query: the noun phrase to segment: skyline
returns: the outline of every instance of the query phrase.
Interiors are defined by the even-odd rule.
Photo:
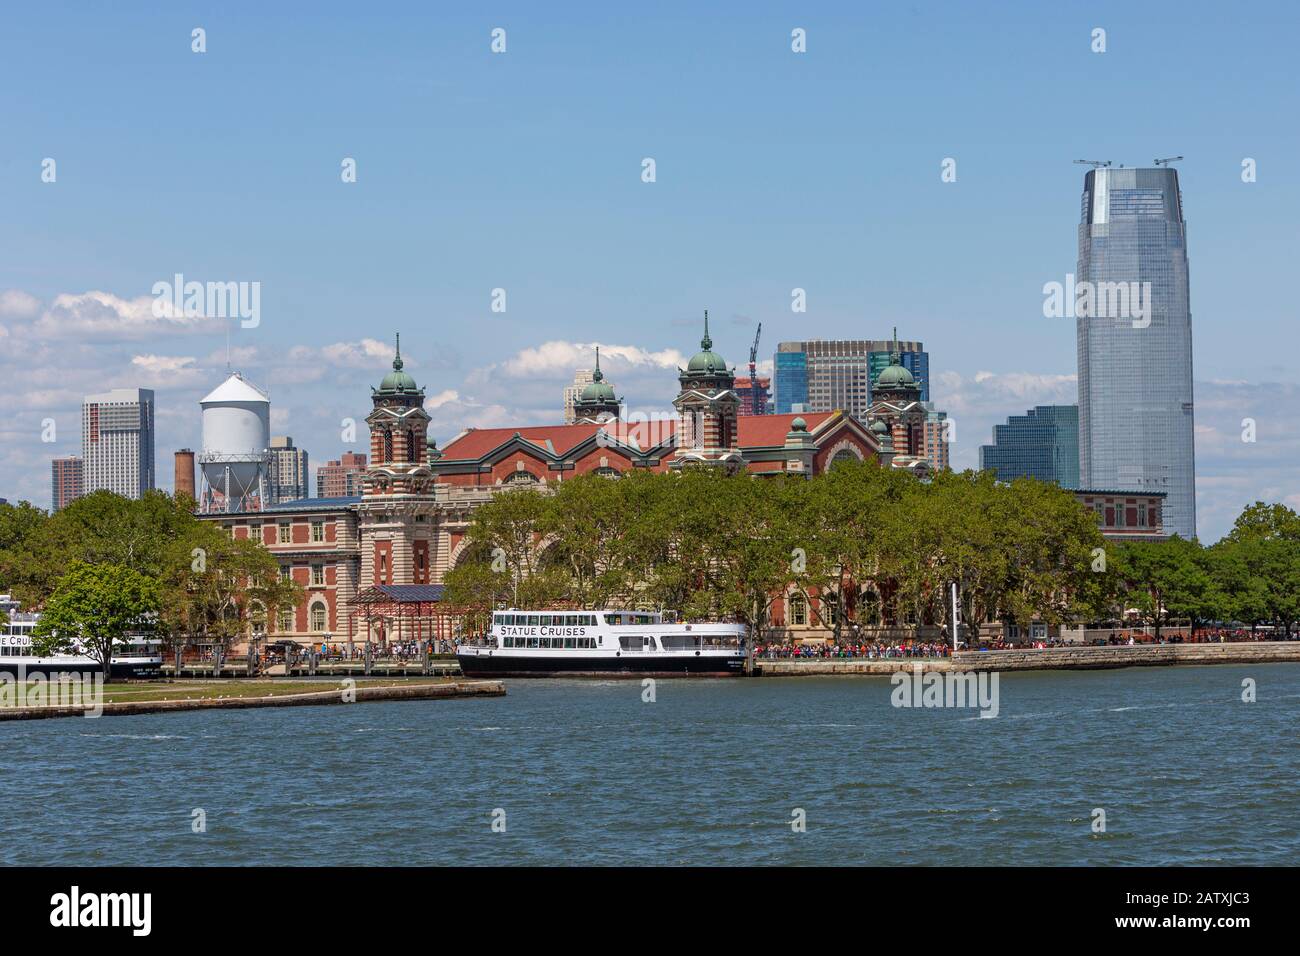
[[[778,340],[886,337],[893,325],[931,353],[932,400],[957,422],[952,467],[973,468],[995,425],[1038,405],[1077,402],[1074,323],[1042,316],[1042,285],[1075,271],[1081,156],[1147,166],[1153,157],[1181,153],[1195,317],[1198,530],[1210,542],[1255,498],[1300,505],[1293,464],[1300,458],[1300,391],[1292,303],[1282,282],[1293,251],[1297,184],[1283,172],[1295,131],[1275,121],[1297,105],[1282,32],[1259,29],[1284,7],[1264,4],[1247,27],[1208,7],[1178,20],[1104,3],[1078,12],[1019,8],[1019,23],[986,23],[975,10],[758,12],[744,21],[706,10],[644,20],[591,7],[556,24],[521,6],[486,15],[389,8],[390,16],[350,17],[340,5],[306,26],[278,13],[83,11],[57,24],[20,10],[0,43],[9,91],[42,77],[30,99],[0,93],[12,121],[0,168],[0,360],[10,413],[0,433],[0,496],[48,505],[50,458],[77,452],[81,395],[114,387],[149,387],[157,393],[157,455],[197,445],[199,398],[224,378],[226,330],[150,318],[151,285],[179,273],[201,281],[261,281],[262,324],[232,332],[232,364],[272,393],[274,434],[289,434],[320,463],[365,446],[340,442],[338,421],[360,416],[402,330],[408,368],[426,390],[440,445],[464,427],[560,422],[562,389],[600,344],[603,368],[634,410],[669,411],[676,369],[694,351],[699,313],[710,308],[717,351],[742,374],[756,322],[764,322],[763,376]],[[1159,76],[1159,122],[1077,122],[1081,90],[1096,102]],[[1245,93],[1199,63],[1251,62]],[[508,52],[490,54],[489,30],[508,29]],[[207,28],[208,52],[190,53],[190,28]],[[355,156],[359,181],[340,183],[339,162]],[[808,53],[792,54],[788,33],[807,28]],[[1107,29],[1107,53],[1089,51],[1089,30]],[[808,312],[790,312],[790,289],[807,290]],[[40,182],[42,158],[58,160],[57,183]],[[1240,181],[1242,157],[1258,160],[1258,181]],[[1244,417],[1259,422],[1255,444],[1239,440]],[[656,158],[657,181],[641,183],[642,158]],[[957,158],[957,182],[940,181],[944,158]],[[489,311],[494,288],[507,290],[507,312]],[[42,443],[42,419],[56,420],[58,441]]]

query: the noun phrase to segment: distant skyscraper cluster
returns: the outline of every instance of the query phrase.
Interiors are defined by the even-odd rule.
[[[872,389],[880,374],[891,362],[892,343],[887,340],[812,340],[799,342],[781,342],[774,357],[775,373],[775,406],[777,414],[840,409],[864,420],[873,399]],[[921,342],[903,340],[898,343],[903,367],[911,373],[921,389],[921,400],[929,402],[929,360]]]

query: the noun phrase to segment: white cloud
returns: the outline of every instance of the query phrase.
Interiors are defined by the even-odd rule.
[[[161,317],[154,314],[154,297],[142,296],[128,300],[106,292],[93,290],[76,294],[65,293],[57,295],[54,300],[27,329],[31,337],[47,340],[74,339],[82,341],[131,341],[152,339],[160,335],[221,332],[226,320],[176,314],[169,304]]]
[[[674,370],[686,364],[687,358],[677,349],[650,351],[636,346],[601,343],[587,343],[552,340],[535,347],[523,349],[507,360],[471,374],[471,382],[477,374],[483,381],[501,373],[513,377],[551,376],[563,378],[566,382],[571,381],[576,369],[591,369],[594,363],[596,346],[600,348],[603,371],[615,372],[619,370]]]
[[[333,366],[349,368],[380,368],[391,365],[394,357],[394,345],[370,338],[364,338],[355,342],[340,342],[321,347],[318,351],[319,357]],[[304,351],[309,353],[313,350],[300,347]]]
[[[37,298],[22,290],[12,289],[0,292],[0,316],[20,318],[29,318],[34,316],[39,312],[40,302]]]

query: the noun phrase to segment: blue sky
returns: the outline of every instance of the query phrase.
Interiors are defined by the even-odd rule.
[[[1290,277],[1297,251],[1299,85],[1291,48],[1300,16],[1292,4],[907,4],[454,4],[377,3],[277,9],[272,4],[40,4],[5,10],[0,39],[0,366],[7,412],[0,427],[0,496],[49,503],[48,458],[77,451],[80,394],[103,387],[140,384],[158,390],[160,484],[170,485],[170,451],[200,441],[196,400],[223,376],[226,333],[144,316],[153,283],[181,272],[189,279],[262,283],[261,326],[234,330],[235,365],[272,392],[276,424],[321,462],[344,451],[337,422],[364,414],[393,332],[401,330],[408,367],[434,399],[435,434],[443,442],[464,427],[557,421],[560,391],[590,344],[601,343],[609,376],[634,408],[667,408],[675,389],[674,363],[697,346],[701,310],[709,308],[718,351],[742,365],[759,320],[766,360],[780,339],[899,336],[923,340],[931,353],[932,397],[958,421],[954,464],[971,467],[993,424],[1036,403],[1075,400],[1074,323],[1042,317],[1042,285],[1075,270],[1082,157],[1135,165],[1178,153],[1188,222],[1197,406],[1198,509],[1204,539],[1218,538],[1243,504],[1260,497],[1300,504],[1300,361]],[[1258,419],[1258,442],[1240,442],[1242,417]],[[790,31],[806,29],[808,53],[791,53]],[[790,311],[793,287],[807,290],[808,312]],[[1258,182],[1241,182],[1242,158],[1257,160]],[[207,30],[207,53],[191,52],[192,28]],[[957,159],[957,182],[940,182],[943,158]],[[45,417],[59,423],[58,442],[40,442]],[[340,181],[343,158],[357,160],[357,183]],[[494,27],[506,29],[507,52],[489,51]],[[506,289],[506,313],[491,312],[491,289]],[[43,158],[57,160],[57,182],[41,182]],[[655,159],[657,182],[641,182],[642,158]],[[1093,28],[1106,29],[1106,53],[1091,52]]]

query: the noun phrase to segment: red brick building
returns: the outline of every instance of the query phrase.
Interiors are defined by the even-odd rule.
[[[280,560],[283,573],[305,586],[304,605],[268,623],[268,637],[302,642],[421,639],[445,631],[446,615],[438,615],[429,597],[463,554],[473,510],[502,490],[523,486],[545,487],[585,473],[613,477],[638,468],[661,472],[690,465],[763,475],[818,475],[840,460],[868,460],[927,476],[923,409],[910,375],[897,361],[882,373],[869,427],[842,411],[742,417],[734,390],[734,373],[712,349],[706,321],[701,349],[679,373],[674,416],[631,421],[609,417],[618,400],[599,378],[586,402],[587,414],[576,424],[464,430],[440,450],[429,436],[423,389],[404,371],[399,347],[391,371],[371,394],[369,459],[360,481],[360,494],[293,501],[258,512],[203,515],[237,536],[258,539]],[[1159,535],[1159,495],[1110,492],[1079,492],[1086,505],[1097,508],[1106,534]],[[775,619],[795,632],[812,627],[816,616],[796,603],[778,610]]]

